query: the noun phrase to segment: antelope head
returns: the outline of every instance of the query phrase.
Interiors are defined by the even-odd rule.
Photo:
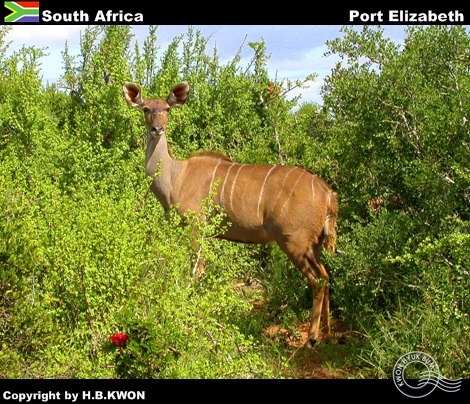
[[[183,105],[187,100],[189,96],[189,84],[185,82],[180,83],[173,88],[167,98],[165,99],[156,98],[148,99],[143,98],[140,88],[133,84],[126,82],[123,86],[123,95],[128,105],[132,107],[137,107],[144,112],[145,119],[145,123],[148,133],[154,137],[158,137],[165,134],[168,120],[168,115],[172,107]]]

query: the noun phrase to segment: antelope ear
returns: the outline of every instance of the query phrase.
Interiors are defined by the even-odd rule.
[[[183,82],[173,87],[173,88],[167,98],[167,101],[170,106],[171,107],[184,105],[187,100],[189,97],[189,93],[190,87],[188,83],[187,82]]]
[[[126,81],[123,85],[123,95],[128,105],[132,107],[141,107],[143,103],[143,99],[141,94],[141,90],[135,85],[131,83],[127,82]]]

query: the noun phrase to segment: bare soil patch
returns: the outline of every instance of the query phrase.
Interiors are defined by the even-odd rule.
[[[286,377],[301,379],[344,379],[352,374],[345,364],[345,356],[348,352],[344,348],[347,333],[338,320],[332,320],[332,326],[333,338],[328,341],[324,341],[321,334],[319,339],[313,349],[306,348],[305,344],[307,340],[309,323],[301,323],[295,326],[293,330],[288,330],[277,325],[271,326],[265,330],[265,334],[277,342],[284,342],[287,346],[287,354],[290,355],[289,364],[285,373]]]

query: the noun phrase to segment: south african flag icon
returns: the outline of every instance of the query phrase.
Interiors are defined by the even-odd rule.
[[[39,1],[4,1],[4,5],[10,13],[4,18],[4,22],[8,23],[27,22],[39,22]]]

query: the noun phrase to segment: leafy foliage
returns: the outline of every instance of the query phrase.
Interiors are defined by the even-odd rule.
[[[410,27],[403,49],[384,37],[381,28],[364,27],[361,33],[345,27],[345,38],[329,42],[330,52],[341,56],[342,60],[331,73],[323,90],[326,111],[323,125],[328,158],[336,163],[336,182],[341,191],[343,236],[339,238],[340,248],[348,253],[334,259],[336,303],[343,318],[366,330],[384,329],[388,323],[383,319],[390,319],[390,327],[402,326],[394,331],[393,336],[408,335],[409,341],[402,344],[415,349],[425,346],[430,354],[451,356],[463,350],[452,343],[442,343],[449,335],[458,336],[460,346],[468,346],[468,267],[469,217],[469,144],[470,136],[468,120],[470,82],[469,34],[461,27],[432,26],[428,28]],[[469,373],[467,356],[463,354],[465,366],[445,364],[446,370],[456,376]],[[421,323],[420,338],[405,331],[412,324],[422,318],[430,319]],[[370,331],[375,336],[370,340],[374,349],[382,334]],[[395,357],[387,357],[387,370],[389,375]],[[378,374],[385,375],[382,362]],[[399,315],[400,322],[393,321]]]
[[[121,94],[122,81],[133,81],[144,89],[145,96],[164,97],[174,84],[186,79],[192,87],[187,105],[172,112],[168,129],[173,154],[180,159],[199,149],[219,150],[244,163],[281,163],[307,167],[332,184],[341,197],[339,248],[344,254],[324,255],[331,276],[332,315],[367,337],[360,344],[361,370],[365,376],[388,377],[397,358],[406,350],[424,349],[436,359],[447,377],[470,376],[469,330],[470,165],[469,161],[470,37],[463,27],[411,27],[403,47],[384,37],[381,28],[344,29],[344,37],[328,43],[330,53],[342,57],[323,86],[324,105],[298,104],[288,93],[303,83],[269,78],[265,42],[247,44],[253,59],[243,65],[240,53],[224,64],[220,62],[216,49],[208,50],[208,39],[192,28],[161,50],[157,37],[158,27],[151,26],[142,47],[134,41],[130,26],[93,26],[82,34],[80,55],[71,55],[66,44],[63,54],[65,72],[58,82],[44,88],[38,72],[44,50],[27,47],[6,57],[5,27],[0,27],[0,297],[2,304],[0,323],[0,377],[242,378],[279,377],[288,361],[264,338],[263,329],[271,321],[306,321],[311,300],[309,288],[276,247],[248,247],[213,239],[224,218],[216,214],[195,234],[181,223],[199,220],[193,215],[166,220],[155,198],[146,195],[149,180],[144,176],[144,126],[140,114],[126,106]],[[196,236],[207,260],[206,274],[196,281],[191,243]],[[128,340],[119,346],[108,340],[115,333],[126,333]],[[250,277],[261,287],[255,291],[238,285]],[[260,299],[269,300],[265,312],[252,306]],[[204,209],[217,212],[209,202]]]

